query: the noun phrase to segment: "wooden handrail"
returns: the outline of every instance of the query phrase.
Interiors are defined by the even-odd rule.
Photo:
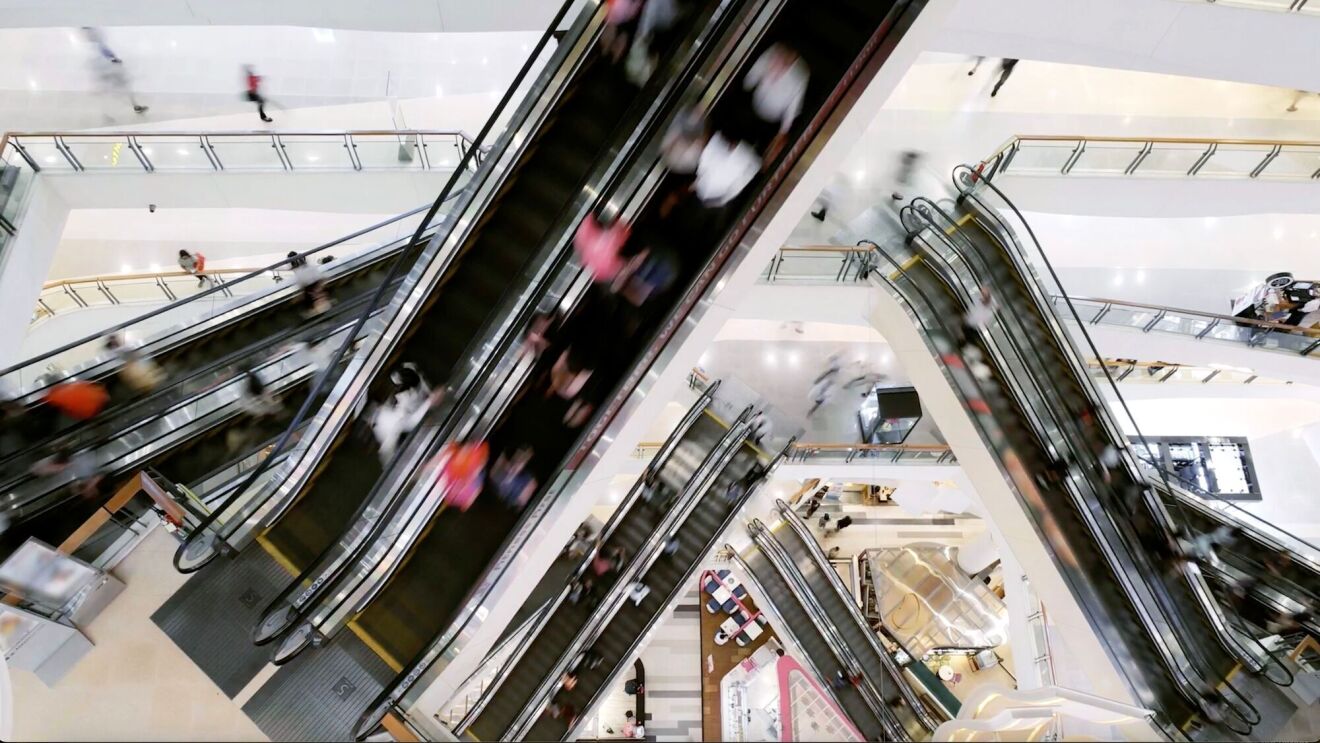
[[[43,286],[43,292],[50,289],[77,284],[94,284],[99,282],[108,284],[118,281],[147,279],[152,278],[181,278],[197,275],[180,270],[172,272],[142,273],[132,274],[114,274],[63,279],[47,282]],[[203,270],[204,275],[227,274],[239,273],[244,275],[263,270],[259,268],[219,268]]]

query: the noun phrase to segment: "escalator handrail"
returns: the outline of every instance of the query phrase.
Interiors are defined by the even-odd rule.
[[[846,607],[853,620],[862,631],[871,649],[880,659],[886,670],[898,686],[900,693],[928,731],[933,732],[940,723],[933,718],[921,702],[892,657],[882,645],[836,571],[829,565],[819,544],[807,529],[799,516],[788,503],[777,497],[774,502],[781,518],[802,542],[816,567],[829,581],[836,595]]]
[[[851,675],[861,676],[862,682],[857,692],[886,731],[887,740],[909,741],[910,737],[892,709],[875,686],[851,647],[828,616],[803,576],[781,545],[759,518],[753,518],[747,525],[747,530],[754,543],[798,597],[810,620],[824,639],[838,662]]]
[[[877,271],[875,275],[886,285],[900,303],[907,307],[911,319],[919,325],[928,339],[935,331],[950,342],[956,335],[922,288],[909,278],[909,283],[939,325],[938,331],[927,326],[926,322],[906,298],[904,291],[895,282],[896,277],[907,274],[907,270],[884,249],[877,244],[876,254],[880,257],[880,265],[887,263],[894,271],[892,278],[886,270]],[[1193,707],[1199,708],[1199,696],[1192,692],[1192,684],[1169,654],[1159,639],[1161,635],[1152,628],[1129,594],[1124,590],[1129,602],[1133,604],[1133,613],[1147,630],[1157,648],[1163,648],[1160,657],[1179,691]],[[997,458],[1002,458],[1004,451],[1011,450],[1001,429],[990,427],[984,416],[978,414],[969,416],[974,426],[985,442],[997,452]],[[972,375],[967,375],[968,382],[982,399],[988,398],[984,384]],[[965,396],[966,392],[959,392],[959,383],[954,380],[946,365],[945,372],[955,393]],[[1114,566],[1110,567],[1118,575],[1122,575]],[[1160,722],[1161,727],[1168,727],[1166,723]],[[1037,445],[1044,446],[1038,439]],[[941,276],[941,282],[948,284]],[[1024,509],[1029,506],[1024,502]]]
[[[604,545],[635,506],[646,489],[648,480],[662,471],[680,442],[709,406],[713,398],[713,389],[719,385],[718,379],[707,391],[703,392],[668,437],[658,456],[649,463],[622,501],[615,509],[595,539],[596,545]],[[468,712],[454,729],[457,734],[461,734],[477,719],[504,681],[502,676],[495,684],[488,688],[483,696]],[[542,616],[547,621],[565,601],[572,581],[554,597],[546,603],[552,607]],[[576,578],[588,570],[599,548],[594,547],[586,552],[571,575]],[[522,648],[512,654],[506,668],[512,668],[530,647],[531,643],[527,641]]]
[[[694,471],[681,491],[642,545],[629,557],[627,566],[619,571],[615,581],[599,602],[595,611],[577,632],[522,708],[501,735],[501,739],[522,739],[540,714],[569,663],[591,644],[622,607],[628,586],[646,572],[658,556],[664,539],[673,533],[699,503],[704,494],[746,440],[750,430],[748,422],[751,411],[749,407],[742,412]]]
[[[416,247],[444,202],[459,192],[475,193],[474,189],[458,187],[460,176],[478,159],[484,142],[552,37],[556,27],[576,0],[566,0],[530,53],[472,142],[412,236],[410,246]],[[369,306],[362,312],[354,329],[337,350],[328,366],[336,366],[353,346],[353,340],[364,328],[368,319],[387,296],[386,289],[407,263],[405,257],[409,251],[405,250],[394,261],[384,280],[373,295]],[[267,467],[264,461],[251,475],[243,486],[236,490],[234,496],[224,502],[175,553],[173,560],[175,568],[181,572],[192,572],[209,562],[209,558],[185,571],[181,565],[187,547],[198,534],[203,534],[238,497],[260,477]],[[321,375],[307,400],[300,408],[286,432],[281,437],[272,451],[272,455],[282,451],[294,429],[301,424],[311,409],[312,403],[326,387],[330,375]],[[485,159],[484,167],[478,167],[478,178],[484,173],[487,178],[493,168],[485,163],[495,163],[499,157]],[[509,137],[501,137],[499,143],[507,147]],[[447,227],[451,232],[458,221],[453,219]],[[437,242],[438,234],[430,242]]]
[[[273,271],[288,267],[296,260],[306,258],[422,212],[427,206],[420,206],[300,253],[294,258],[286,258],[232,280],[217,284],[206,290],[168,304],[98,331],[87,336],[0,370],[0,378],[45,361],[60,354],[118,333],[134,325],[231,289],[235,285],[248,281]],[[248,297],[248,303],[262,298],[265,294],[255,294]],[[23,390],[23,397],[29,397],[38,390]],[[446,200],[460,194],[454,192]],[[166,332],[171,333],[178,329],[174,328]],[[77,376],[76,371],[69,376]],[[53,384],[63,380],[53,380]],[[227,311],[235,309],[231,306]]]

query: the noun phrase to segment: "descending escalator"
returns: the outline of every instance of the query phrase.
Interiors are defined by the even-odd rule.
[[[662,459],[657,459],[647,469],[601,533],[599,546],[574,571],[576,575],[588,575],[594,558],[606,559],[619,554],[620,567],[594,580],[591,590],[594,599],[570,600],[572,589],[567,582],[562,583],[550,612],[505,669],[478,708],[474,708],[475,718],[465,722],[457,731],[479,740],[503,740],[523,709],[529,705],[544,681],[552,674],[599,606],[600,597],[608,594],[618,580],[631,572],[632,563],[644,556],[642,551],[667,511],[729,430],[704,411],[709,398],[702,398],[690,419],[681,425],[672,447],[667,442]]]
[[[769,555],[757,548],[745,554],[735,554],[735,559],[748,579],[761,607],[771,609],[776,617],[775,630],[791,638],[805,656],[803,660],[823,685],[841,673],[846,676],[852,672],[841,661],[802,597],[785,576],[774,566]],[[889,728],[876,709],[869,705],[858,687],[848,685],[833,691],[834,698],[844,714],[866,740],[887,740],[891,738]]]
[[[852,597],[847,593],[817,542],[795,511],[782,501],[777,501],[777,508],[783,522],[783,528],[773,529],[768,536],[780,543],[789,558],[791,567],[800,573],[802,585],[808,586],[826,616],[831,618],[842,638],[858,661],[860,669],[873,688],[878,689],[885,703],[910,738],[919,740],[933,732],[938,723],[919,700],[894,660],[881,645],[874,631],[866,623]]]
[[[487,566],[493,560],[518,518],[500,504],[495,493],[486,493],[466,513],[442,512],[383,591],[354,620],[357,628],[398,661],[414,658],[447,623]],[[750,57],[779,40],[795,47],[810,66],[812,78],[802,110],[827,114],[839,102],[835,84],[851,84],[854,63],[887,52],[919,11],[920,3],[872,3],[859,0],[838,3],[831,13],[816,12],[807,2],[787,1]],[[739,199],[720,211],[704,210],[690,198],[662,217],[658,197],[643,206],[633,224],[634,239],[675,256],[679,263],[675,289],[686,288],[718,253],[719,241],[741,216],[743,209],[775,170],[773,165],[761,173]],[[608,353],[591,377],[595,401],[608,401],[633,364],[661,330],[680,293],[676,290],[623,317],[606,309],[617,301],[594,288],[589,299],[568,316],[565,335],[597,338],[608,344]],[[549,483],[577,442],[563,430],[569,402],[524,393],[510,406],[489,437],[493,451],[504,445],[530,445],[536,453],[531,467],[541,484]],[[716,122],[734,119],[734,108],[745,104],[734,95],[713,104],[710,117]],[[653,191],[662,194],[681,192],[688,183],[670,174]],[[808,122],[803,116],[788,134],[799,138]],[[597,62],[597,74],[607,79],[614,74]],[[877,38],[886,43],[867,45]]]
[[[495,308],[522,289],[540,267],[542,254],[569,228],[566,215],[596,164],[627,137],[642,113],[650,86],[639,89],[625,78],[622,69],[593,53],[575,72],[564,93],[505,178],[498,193],[471,230],[440,285],[435,288],[393,354],[398,363],[413,362],[430,384],[443,384],[459,371]],[[469,585],[450,576],[469,576],[487,563],[513,524],[515,515],[485,498],[466,513],[438,520],[425,537],[427,544],[464,547],[439,559],[421,561],[415,577],[398,577],[398,590],[413,595],[400,601],[392,591],[380,599],[380,606],[400,609],[362,617],[358,627],[374,638],[376,649],[398,666],[413,657],[448,616],[447,607],[456,606]],[[345,434],[303,495],[263,538],[299,571],[307,569],[340,534],[385,472],[372,443],[344,447]],[[689,26],[674,33],[675,41],[683,41],[705,16],[708,9],[685,19]],[[384,378],[373,384],[372,398],[379,399],[387,391]]]
[[[641,556],[644,565],[632,577],[650,590],[640,602],[621,596],[607,598],[598,609],[598,620],[603,614],[606,621],[584,643],[574,646],[573,651],[588,650],[602,660],[598,665],[577,668],[577,681],[572,689],[559,689],[556,699],[586,713],[595,708],[627,666],[644,637],[663,616],[675,598],[692,577],[747,498],[768,472],[759,451],[747,441],[749,430],[745,417],[735,422],[724,440],[732,439],[733,446],[714,452],[703,473],[687,486],[697,490],[669,516],[677,526],[667,531],[678,536],[677,549],[668,555],[662,550],[665,534],[653,534]],[[523,710],[519,723],[504,735],[529,740],[562,740],[571,732],[567,719],[539,714],[559,684],[552,676],[547,692]],[[569,658],[562,658],[556,670],[562,672]]]

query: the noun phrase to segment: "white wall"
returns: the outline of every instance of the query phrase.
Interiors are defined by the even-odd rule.
[[[559,0],[501,0],[491,3],[468,0],[391,0],[385,3],[364,3],[353,0],[283,0],[274,4],[265,0],[193,0],[163,3],[151,0],[117,0],[112,4],[87,0],[8,0],[0,17],[0,27],[95,26],[229,25],[242,26],[282,25],[411,32],[465,32],[522,30],[543,30],[560,5]]]
[[[1320,91],[1320,17],[1260,11],[1210,3],[1166,0],[961,0],[933,48],[966,54],[1046,60],[1214,78]]]
[[[1315,483],[1320,481],[1320,463],[1309,443],[1320,426],[1320,401],[1294,399],[1284,393],[1276,399],[1218,399],[1214,398],[1150,399],[1129,399],[1128,404],[1144,434],[1150,436],[1191,435],[1220,436],[1245,436],[1248,440],[1263,498],[1259,501],[1244,501],[1237,503],[1244,509],[1312,541],[1320,538],[1320,501],[1315,496]]]
[[[47,280],[124,273],[152,273],[177,270],[177,250],[199,251],[206,256],[208,268],[258,268],[280,260],[291,250],[301,251],[336,240],[392,218],[394,212],[368,213],[328,211],[332,204],[326,203],[327,211],[306,211],[242,208],[223,209],[161,208],[152,214],[146,209],[79,209],[71,211]],[[327,251],[332,255],[345,256],[367,245],[381,244],[412,233],[419,218],[410,218],[348,241],[344,246]]]

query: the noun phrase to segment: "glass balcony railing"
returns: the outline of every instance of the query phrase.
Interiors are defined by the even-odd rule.
[[[1217,178],[1258,178],[1276,180],[1320,180],[1320,142],[1271,140],[1017,135],[981,163],[977,170],[988,180],[1005,173],[1013,175],[1179,177]]]
[[[1110,299],[1070,296],[1081,321],[1087,324],[1123,327],[1148,332],[1170,333],[1202,340],[1222,341],[1251,347],[1310,356],[1320,343],[1320,329],[1306,328],[1285,324],[1191,310]],[[1066,300],[1055,295],[1051,300],[1058,306]]]
[[[1170,333],[1200,340],[1222,341],[1259,349],[1310,356],[1320,347],[1320,328],[1309,328],[1214,313],[1113,299],[1069,296],[1081,320],[1088,324],[1130,328],[1144,332]],[[826,283],[855,283],[866,279],[874,269],[866,255],[870,246],[821,246],[799,247],[787,246],[779,250],[759,278],[764,282],[803,284]],[[1056,304],[1065,301],[1059,296],[1052,296]]]
[[[849,463],[863,461],[872,463],[911,464],[957,464],[953,453],[947,445],[874,444],[855,442],[832,443],[828,442],[805,442],[797,440],[802,427],[793,425],[781,412],[759,400],[755,393],[747,390],[742,399],[735,395],[735,402],[725,406],[724,413],[736,415],[736,409],[756,397],[756,407],[775,419],[773,428],[777,439],[784,439],[786,462]],[[635,446],[631,456],[636,460],[650,461],[659,451],[665,443],[644,441]],[[701,369],[694,368],[687,377],[689,387],[700,392],[706,390],[711,380]],[[721,382],[721,392],[727,397],[729,388],[738,386],[737,382],[726,376]],[[781,431],[788,428],[792,438]],[[783,448],[767,444],[763,448]]]
[[[462,131],[420,130],[361,130],[357,131],[279,131],[167,132],[130,133],[122,132],[62,133],[58,132],[8,133],[0,142],[0,155],[5,163],[34,173],[250,171],[409,171],[450,169],[459,165],[473,140]],[[480,165],[481,151],[468,164],[473,171]]]
[[[233,297],[278,287],[292,274],[283,264],[274,269],[262,272],[259,278],[230,287],[228,283],[235,279],[261,270],[256,268],[239,268],[207,270],[209,283],[199,283],[196,276],[182,271],[132,274],[112,274],[101,276],[75,278],[46,282],[32,315],[32,325],[57,315],[84,308],[115,305],[168,303],[218,286],[224,296]]]

